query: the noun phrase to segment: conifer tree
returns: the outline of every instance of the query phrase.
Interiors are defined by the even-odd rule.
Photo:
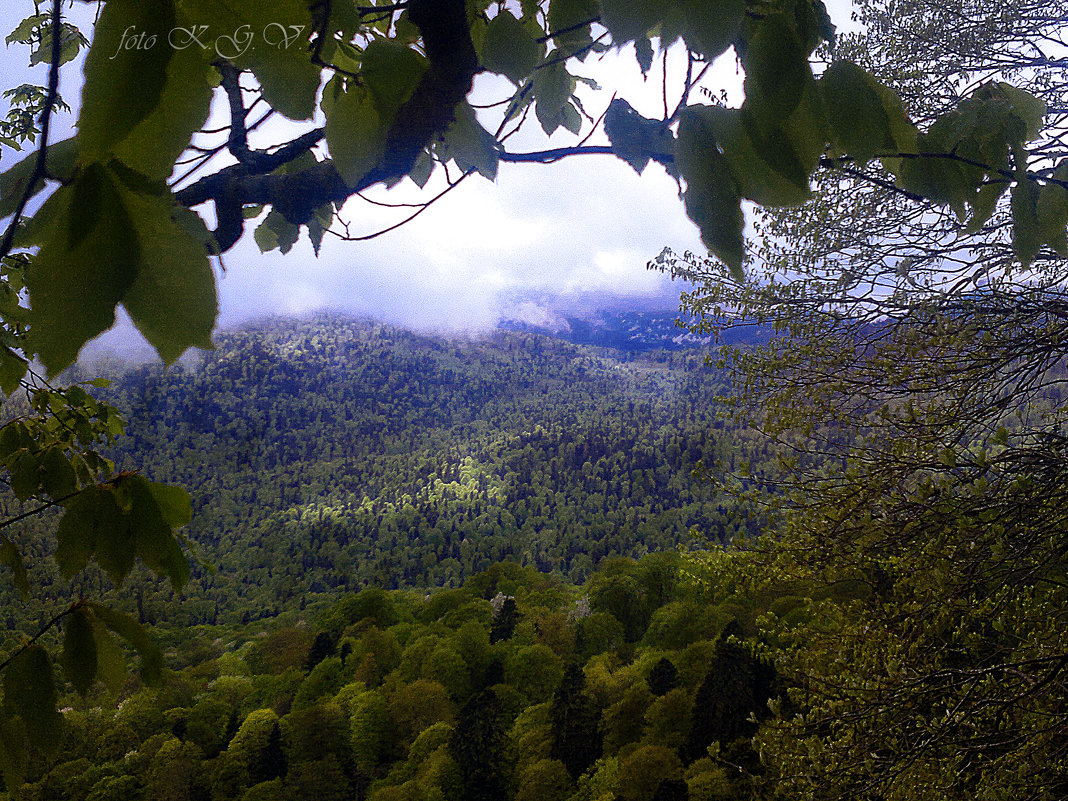
[[[552,738],[550,757],[562,761],[573,778],[580,776],[602,755],[602,737],[599,727],[599,712],[594,702],[585,692],[585,676],[580,666],[573,663],[566,668],[560,684],[553,697],[551,710]]]
[[[506,797],[510,771],[506,751],[506,736],[503,710],[496,694],[491,690],[484,690],[472,696],[461,709],[454,729],[449,741],[449,749],[460,771],[461,798],[465,801],[500,801]]]

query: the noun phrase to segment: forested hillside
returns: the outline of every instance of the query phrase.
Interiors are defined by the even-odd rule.
[[[470,577],[461,588],[428,593],[370,588],[320,608],[244,625],[154,628],[153,636],[166,650],[161,682],[148,688],[132,677],[121,687],[97,686],[84,700],[66,692],[63,734],[53,756],[30,763],[23,801],[496,801],[713,801],[769,797],[774,785],[761,766],[750,738],[786,689],[761,645],[752,640],[758,615],[794,608],[800,598],[741,595],[729,579],[743,555],[722,553],[702,566],[670,551],[642,558],[605,560],[582,588],[507,561]]]
[[[135,367],[122,371],[103,395],[128,416],[126,432],[111,455],[119,469],[138,467],[152,480],[180,483],[194,497],[193,523],[183,533],[210,569],[198,565],[178,604],[167,583],[152,579],[141,567],[123,593],[126,605],[148,622],[212,623],[270,616],[327,595],[368,587],[449,587],[505,558],[581,583],[606,556],[637,556],[691,541],[691,528],[717,543],[758,528],[691,474],[697,463],[766,455],[741,432],[723,430],[711,398],[725,388],[696,351],[650,352],[640,355],[583,347],[533,334],[499,333],[485,339],[437,339],[366,322],[326,318],[310,322],[276,322],[218,336],[218,348],[186,368]],[[22,523],[27,536],[48,537],[49,520]],[[73,591],[107,592],[108,582],[90,580]],[[58,577],[43,577],[56,597],[66,594]]]

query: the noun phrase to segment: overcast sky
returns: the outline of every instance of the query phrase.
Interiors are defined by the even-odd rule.
[[[474,175],[415,220],[393,232],[367,242],[343,242],[327,235],[317,259],[305,235],[289,254],[260,254],[250,233],[224,257],[225,272],[219,272],[220,324],[225,327],[268,315],[302,315],[321,310],[339,310],[425,330],[485,330],[508,318],[548,324],[564,313],[601,307],[676,309],[681,287],[644,267],[664,247],[703,252],[695,226],[686,218],[675,182],[654,162],[640,176],[614,156],[572,157],[551,165],[502,164],[495,183]],[[629,47],[583,63],[573,62],[570,71],[596,79],[604,91],[582,94],[587,110],[596,118],[616,92],[648,117],[663,115],[659,62],[644,81]],[[353,235],[368,234],[398,219],[393,213],[354,197],[343,210]],[[0,53],[0,68],[8,86],[24,80],[46,83],[46,69],[26,70],[27,49],[13,45]],[[547,139],[531,114],[527,132],[508,141],[509,151],[529,151],[575,143],[569,133]],[[731,52],[722,57],[703,85],[732,92],[733,102],[740,102],[740,76]],[[486,75],[477,80],[472,102],[487,102],[507,97],[509,84],[504,78]],[[380,189],[368,195],[384,202],[410,202],[420,197],[408,180],[391,190]],[[33,9],[28,0],[5,4],[0,14],[3,30],[10,30]],[[81,66],[65,70],[61,92],[76,111]],[[681,51],[668,60],[669,83],[680,84],[684,60]],[[105,339],[110,348],[128,344],[134,339],[124,326]],[[831,7],[837,25],[848,24],[849,6],[842,2]],[[77,3],[73,12],[90,22],[92,7]],[[224,111],[215,116],[221,125],[228,119]],[[60,121],[69,128],[73,120],[66,114]],[[277,128],[264,128],[265,135],[277,135]],[[70,135],[60,127],[54,138]],[[607,142],[598,135],[590,143]]]

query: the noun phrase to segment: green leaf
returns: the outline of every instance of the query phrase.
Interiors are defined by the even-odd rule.
[[[184,519],[184,510],[176,509],[174,495],[161,489],[161,497],[166,504],[162,507],[148,480],[141,475],[129,476],[126,483],[131,495],[130,525],[136,544],[136,553],[145,565],[159,575],[168,577],[177,593],[188,579],[190,571],[188,561],[178,542],[168,518]]]
[[[213,0],[179,0],[183,26],[187,29],[203,25],[209,26],[203,38],[210,47],[202,53],[209,61],[218,58],[230,61],[236,68],[252,70],[261,87],[264,100],[280,113],[293,120],[310,119],[315,111],[317,94],[321,78],[320,68],[311,62],[307,48],[311,29],[311,17],[307,3],[302,0],[229,0],[225,4]]]
[[[10,487],[18,500],[25,501],[37,493],[40,486],[40,463],[38,457],[27,450],[17,454],[9,467],[10,471]]]
[[[533,84],[536,101],[535,113],[545,132],[550,135],[560,125],[562,112],[574,89],[574,81],[567,71],[563,62],[559,60],[534,72]],[[547,60],[552,61],[558,54],[554,50]]]
[[[20,552],[13,542],[5,536],[0,535],[0,563],[12,569],[13,577],[13,583],[24,599],[29,596],[30,590],[27,575]]]
[[[117,695],[125,684],[126,674],[125,658],[121,649],[115,639],[99,621],[94,619],[92,623],[92,628],[95,645],[97,662],[96,673],[97,678],[104,683],[109,693],[113,696]]]
[[[946,142],[933,127],[930,131],[920,134],[917,141],[919,156],[912,158],[901,158],[896,169],[899,185],[904,189],[950,207],[963,220],[967,213],[967,205],[974,200],[982,179],[982,173],[951,158],[955,142]]]
[[[278,248],[278,241],[277,232],[270,226],[264,222],[259,224],[254,233],[254,239],[262,254]]]
[[[800,102],[806,86],[813,78],[807,59],[808,54],[802,46],[794,21],[786,14],[769,14],[761,20],[744,51],[742,62],[746,72],[744,84],[745,104],[762,126],[778,125],[795,110]]]
[[[547,19],[549,32],[552,33],[572,28],[565,33],[553,36],[554,47],[559,51],[565,53],[574,53],[592,42],[590,26],[580,24],[599,17],[600,8],[597,0],[550,0]]]
[[[916,152],[916,132],[901,108],[900,100],[865,71],[851,62],[837,61],[828,68],[820,78],[819,85],[823,95],[834,143],[840,153],[848,153],[861,167],[878,153]]]
[[[665,0],[601,0],[601,22],[609,30],[614,45],[620,46],[647,34],[659,23],[669,8]]]
[[[413,167],[409,172],[408,176],[418,187],[423,188],[426,184],[433,172],[436,166],[436,162],[429,152],[424,150],[417,159]]]
[[[94,486],[88,488],[65,504],[66,510],[57,527],[56,561],[64,578],[69,579],[85,567],[90,558],[95,558],[116,586],[120,586],[133,566],[135,555],[135,545],[129,527],[129,522],[118,505],[114,492],[110,486]]]
[[[381,160],[384,151],[386,130],[370,93],[363,87],[350,85],[347,91],[336,100],[327,118],[325,129],[326,140],[335,167],[348,186],[353,187]]]
[[[979,232],[984,224],[990,219],[996,209],[998,200],[1008,188],[1008,182],[996,182],[982,185],[971,201],[972,215],[964,230],[969,235]]]
[[[218,314],[218,306],[214,275],[204,245],[175,219],[180,211],[169,194],[153,195],[127,191],[123,195],[124,205],[133,220],[141,254],[145,255],[132,285],[121,299],[133,322],[166,363],[171,364],[190,347],[212,348],[211,334]]]
[[[40,457],[41,485],[46,493],[54,500],[66,497],[75,491],[77,483],[74,470],[62,446],[57,445],[45,449]]]
[[[573,102],[567,102],[561,113],[560,123],[563,128],[573,134],[579,134],[582,127],[582,118],[580,113]]]
[[[1037,203],[1039,235],[1043,242],[1047,243],[1062,256],[1068,256],[1068,238],[1066,238],[1066,226],[1068,226],[1068,187],[1062,184],[1068,184],[1068,159],[1063,159],[1052,174],[1052,180],[1043,185],[1039,192]],[[1063,182],[1058,184],[1053,181]]]
[[[488,70],[503,75],[517,85],[523,81],[531,73],[541,60],[545,51],[544,45],[537,42],[525,25],[505,9],[491,20],[486,31],[480,59],[483,67]]]
[[[721,150],[737,183],[741,196],[764,206],[785,207],[801,205],[810,198],[808,174],[785,134],[777,129],[761,135],[752,119],[742,110],[703,106],[696,106],[708,131]]]
[[[24,358],[6,346],[0,346],[0,389],[5,395],[10,396],[19,388],[21,380],[27,372],[28,364]]]
[[[698,225],[703,242],[710,251],[727,265],[735,279],[740,282],[745,279],[741,268],[745,253],[744,230],[744,218],[741,208],[741,197],[730,165],[717,148],[712,118],[713,107],[691,106],[684,109],[680,116],[675,164],[687,187],[683,197],[688,216]]]
[[[112,631],[127,641],[137,652],[141,661],[141,676],[146,685],[158,684],[162,673],[163,661],[162,653],[151,640],[143,627],[132,617],[96,603],[90,603],[89,606],[94,616]]]
[[[1012,187],[1010,196],[1013,219],[1013,246],[1017,257],[1024,268],[1030,265],[1041,248],[1043,242],[1038,217],[1037,205],[1039,197],[1039,187],[1032,180],[1020,180]]]
[[[615,155],[629,164],[640,175],[649,162],[655,137],[652,125],[658,131],[663,125],[658,121],[644,118],[633,109],[628,102],[620,98],[616,98],[611,103],[604,117],[604,127]]]
[[[276,210],[271,209],[261,226],[265,226],[273,231],[276,244],[282,254],[288,253],[299,238],[299,226],[292,223]]]
[[[77,692],[84,696],[94,683],[97,673],[97,651],[93,628],[85,608],[77,608],[67,616],[61,660],[66,676]]]
[[[1046,105],[1044,101],[1028,92],[1003,82],[997,82],[994,86],[1005,98],[1016,116],[1022,123],[1026,140],[1033,140],[1038,138],[1042,132],[1044,119],[1046,112]]]
[[[85,61],[83,99],[77,124],[82,158],[87,162],[101,160],[159,105],[166,81],[168,64],[176,51],[167,42],[168,33],[176,27],[174,4],[169,0],[146,3],[139,0],[110,0],[104,6],[96,25],[92,45]]]
[[[36,166],[37,152],[32,152],[0,175],[0,219],[5,218],[14,213]],[[46,155],[46,172],[58,180],[68,181],[73,175],[74,167],[78,154],[78,140],[74,137],[51,144]],[[46,184],[43,180],[34,187],[31,197],[35,196]]]
[[[192,510],[191,499],[188,492],[180,486],[172,485],[156,482],[148,482],[148,489],[155,501],[162,517],[171,528],[180,528],[190,523],[192,519]]]
[[[49,371],[54,374],[70,365],[85,342],[107,329],[114,323],[114,308],[134,282],[142,254],[134,223],[110,171],[97,163],[83,170],[72,186],[61,188],[48,199],[38,214],[48,221],[47,235],[27,280],[31,304],[30,342]]]
[[[380,119],[385,127],[391,124],[399,108],[409,100],[429,66],[428,60],[413,49],[385,39],[376,39],[364,50],[360,75],[371,94]]]
[[[465,171],[473,168],[488,180],[495,180],[499,162],[499,145],[496,140],[477,120],[474,109],[465,100],[456,106],[454,122],[445,133],[445,149],[449,157],[454,158],[458,166]]]
[[[20,716],[24,724],[30,746],[49,757],[56,752],[60,744],[63,720],[57,709],[58,698],[51,661],[46,650],[38,645],[30,645],[13,657],[3,675],[4,705],[7,710]]]
[[[189,144],[193,133],[203,127],[209,112],[213,91],[209,76],[211,68],[193,48],[176,51],[167,66],[166,80],[158,104],[115,148],[115,155],[129,166],[151,178],[163,180],[171,175],[175,162]]]

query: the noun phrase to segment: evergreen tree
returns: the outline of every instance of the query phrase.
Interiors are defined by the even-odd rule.
[[[490,642],[494,643],[509,639],[512,635],[516,626],[522,617],[517,608],[515,598],[506,598],[493,620],[490,633]]]
[[[249,774],[253,784],[272,780],[272,779],[285,777],[287,773],[287,760],[283,749],[281,732],[279,724],[275,722],[268,737],[266,745],[255,754],[249,766]]]
[[[602,755],[602,737],[599,727],[599,711],[594,702],[585,692],[585,676],[580,666],[573,663],[566,668],[560,684],[553,697],[551,711],[551,741],[550,758],[561,760],[573,778],[580,776]]]
[[[756,658],[743,646],[728,640],[730,626],[717,642],[709,671],[698,689],[694,703],[692,727],[684,752],[687,759],[692,761],[704,755],[708,746],[717,741],[725,746],[740,738],[751,738],[757,727],[749,718],[755,715],[758,719],[768,716],[767,703],[770,697],[775,674],[772,665]]]
[[[659,785],[653,796],[652,801],[689,801],[689,789],[687,784],[684,780],[678,779],[665,779]]]
[[[663,696],[678,685],[678,671],[672,661],[665,657],[659,660],[651,670],[647,680],[650,691],[657,696]]]
[[[506,754],[507,744],[503,709],[497,696],[492,690],[484,690],[473,695],[460,711],[457,722],[449,741],[449,750],[460,771],[461,798],[465,801],[499,801],[506,797],[510,768]]]

